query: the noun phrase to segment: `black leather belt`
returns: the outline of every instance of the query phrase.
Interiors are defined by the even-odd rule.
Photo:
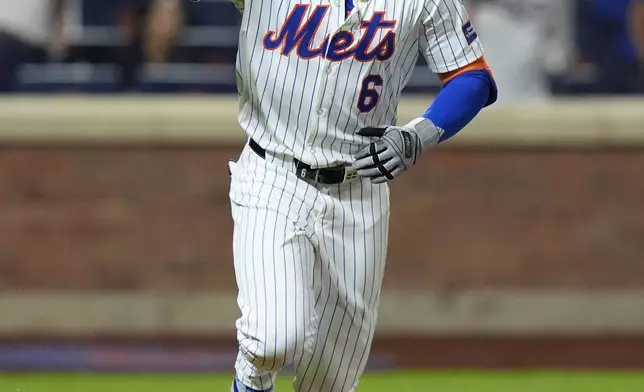
[[[338,166],[326,168],[319,168],[315,169],[304,163],[296,159],[294,159],[296,166],[295,172],[298,177],[316,182],[321,184],[330,185],[343,183],[352,179],[356,178],[357,174],[351,167],[343,166]],[[255,142],[254,140],[250,139],[249,146],[256,154],[262,158],[265,158],[266,153],[265,149]]]

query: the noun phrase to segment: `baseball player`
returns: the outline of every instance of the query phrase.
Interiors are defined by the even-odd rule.
[[[276,373],[288,365],[295,367],[295,392],[353,392],[367,361],[375,327],[386,255],[389,217],[389,192],[387,183],[411,168],[422,154],[453,136],[474,118],[481,109],[497,100],[496,88],[476,32],[460,0],[250,0],[233,0],[243,13],[237,60],[239,103],[239,122],[249,139],[237,162],[230,162],[231,183],[230,196],[234,225],[233,252],[241,316],[236,323],[239,351],[235,366],[236,374],[231,390],[237,392],[272,391]],[[406,125],[396,126],[397,107],[400,96],[421,52],[445,86],[426,112]]]

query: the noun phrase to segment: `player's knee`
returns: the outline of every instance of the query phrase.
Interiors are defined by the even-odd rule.
[[[279,344],[267,345],[264,348],[255,359],[254,364],[257,368],[266,371],[279,371],[289,364],[292,363],[295,357],[296,353],[295,347],[290,347],[285,344],[277,343]]]
[[[310,349],[315,338],[314,333],[307,331],[299,331],[299,333],[288,333],[275,341],[265,342],[255,339],[248,338],[240,342],[240,349],[246,358],[257,370],[275,372],[280,370],[293,362],[295,358],[299,355],[306,349]]]

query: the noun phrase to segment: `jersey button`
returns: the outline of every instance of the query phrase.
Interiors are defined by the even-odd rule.
[[[322,116],[327,112],[323,109],[319,109],[317,112],[317,114],[320,116]]]

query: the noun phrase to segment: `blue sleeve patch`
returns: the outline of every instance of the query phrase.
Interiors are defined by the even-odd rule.
[[[462,26],[462,30],[468,44],[471,45],[478,37],[478,36],[470,20],[469,20]]]

